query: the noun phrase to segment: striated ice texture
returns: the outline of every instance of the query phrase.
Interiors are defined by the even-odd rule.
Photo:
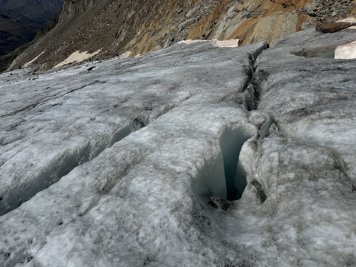
[[[306,53],[325,46],[336,47],[356,40],[356,31],[346,31],[325,35],[309,30],[294,35],[267,49],[264,43],[242,47],[217,47],[210,40],[178,45],[134,59],[115,59],[91,63],[38,75],[24,70],[1,74],[0,81],[0,266],[304,266],[354,266],[356,262],[356,130],[356,61],[319,56],[307,57]]]

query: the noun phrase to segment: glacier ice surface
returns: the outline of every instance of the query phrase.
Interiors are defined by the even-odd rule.
[[[322,266],[352,266],[356,264],[356,197],[355,190],[356,130],[355,95],[356,64],[354,60],[338,60],[331,58],[297,56],[298,51],[308,51],[329,45],[335,47],[355,40],[355,33],[347,30],[333,34],[323,34],[310,30],[290,36],[268,49],[262,44],[236,48],[215,46],[209,41],[181,44],[137,58],[117,58],[35,75],[23,69],[0,75],[0,266]]]

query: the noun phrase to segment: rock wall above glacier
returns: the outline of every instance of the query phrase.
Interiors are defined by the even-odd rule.
[[[102,0],[104,1],[84,0],[71,1],[67,0],[57,26],[48,34],[36,42],[11,64],[13,70],[38,57],[33,63],[44,69],[50,69],[63,61],[76,51],[92,53],[98,50],[102,51],[94,58],[105,59],[125,53],[135,56],[167,47],[179,41],[187,39],[217,39],[221,40],[234,39],[240,39],[240,44],[248,44],[263,41],[273,43],[278,39],[305,28],[312,27],[317,20],[336,20],[351,15],[356,3],[350,0],[336,1],[303,0],[299,1],[285,0],[281,1],[249,0],[238,1],[232,0],[219,1],[215,0],[190,0],[178,1],[174,0],[124,1]]]

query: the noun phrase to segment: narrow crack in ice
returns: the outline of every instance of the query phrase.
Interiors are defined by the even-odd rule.
[[[239,164],[239,157],[242,145],[253,136],[247,133],[248,132],[233,130],[226,130],[224,133],[220,141],[220,145],[224,161],[224,168],[227,193],[226,200],[232,201],[240,199],[247,184],[244,171]],[[264,44],[261,48],[248,55],[249,66],[246,72],[248,78],[245,85],[243,87],[243,92],[247,93],[248,97],[245,98],[245,105],[248,111],[251,111],[257,109],[260,95],[259,80],[260,78],[258,73],[256,73],[256,62],[260,54],[266,49],[268,49],[268,45]]]
[[[205,172],[211,177],[204,177],[201,185],[197,185],[202,189],[196,189],[196,192],[205,198],[207,197],[211,199],[208,204],[214,207],[218,207],[218,201],[225,207],[227,203],[223,200],[234,201],[240,199],[247,184],[245,172],[239,163],[239,158],[242,147],[246,141],[250,139],[254,135],[246,128],[242,127],[237,129],[226,129],[220,138],[220,143],[221,155],[217,155],[212,160],[209,167],[209,171]],[[266,49],[268,49],[268,45],[264,44],[261,48],[248,55],[248,60],[249,64],[245,71],[247,79],[242,87],[242,93],[247,95],[243,104],[247,107],[247,111],[251,111],[256,109],[259,101],[259,91],[260,93],[259,82],[260,78],[256,72],[256,61],[259,55]],[[258,183],[254,183],[260,194],[261,202],[264,202],[267,197],[262,188],[262,186],[258,187]],[[222,180],[218,178],[221,173],[221,169],[223,172],[225,185],[221,185]]]
[[[12,112],[0,115],[0,118],[12,116],[25,111],[28,111],[35,108],[40,105],[42,105],[50,101],[52,101],[60,97],[61,97],[65,96],[69,94],[85,88],[89,86],[101,83],[106,83],[103,81],[96,80],[86,85],[83,85],[77,88],[74,88],[64,92],[60,92],[47,98],[41,99],[42,100],[36,102],[17,110],[12,111]]]

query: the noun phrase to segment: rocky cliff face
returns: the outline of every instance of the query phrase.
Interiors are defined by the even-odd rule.
[[[48,34],[33,45],[14,62],[11,68],[16,68],[36,58],[34,62],[44,69],[52,68],[69,57],[76,51],[91,53],[95,52],[96,58],[107,58],[124,53],[134,55],[142,54],[163,48],[185,39],[240,39],[240,44],[249,44],[263,40],[272,43],[279,38],[311,26],[317,21],[330,20],[336,20],[352,13],[355,6],[355,1],[347,0],[342,1],[294,0],[267,1],[263,0],[225,0],[221,1],[213,0],[156,1],[150,0],[146,1],[81,0],[77,1],[65,1],[64,8],[57,26]]]
[[[349,29],[326,35],[309,29],[283,39],[270,48],[264,42],[237,48],[234,42],[202,41],[180,43],[137,58],[116,58],[38,74],[26,69],[0,74],[0,265],[5,267],[20,266],[106,266],[306,266],[335,267],[356,265],[356,111],[356,30]]]

